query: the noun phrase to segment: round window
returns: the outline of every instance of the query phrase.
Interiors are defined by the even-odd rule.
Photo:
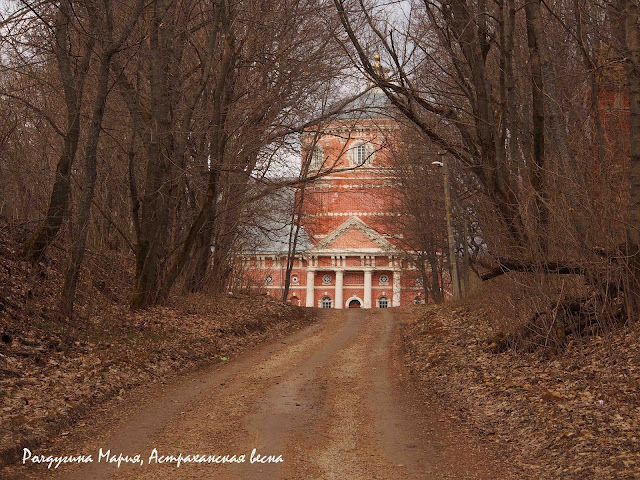
[[[323,276],[322,279],[323,284],[330,284],[331,282],[331,275],[327,274]]]
[[[389,277],[386,275],[381,275],[379,279],[379,283],[382,285],[387,285],[389,282]]]
[[[299,279],[297,275],[293,275],[292,277],[291,275],[291,283],[297,284],[299,281]]]
[[[265,284],[270,285],[273,283],[273,277],[271,275],[267,275],[265,279]]]

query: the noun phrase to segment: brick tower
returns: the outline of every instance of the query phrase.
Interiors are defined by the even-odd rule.
[[[318,132],[310,130],[302,134],[302,162],[309,162],[310,174],[319,174],[319,179],[306,186],[301,224],[303,233],[291,276],[289,299],[292,303],[310,307],[333,308],[384,308],[423,301],[417,271],[408,264],[397,242],[401,232],[394,231],[397,217],[396,195],[391,167],[393,160],[391,147],[399,131],[399,125],[390,117],[387,99],[381,90],[372,88],[346,106],[341,114]],[[244,268],[256,285],[277,297],[281,294],[286,263],[286,251],[282,251],[283,241],[278,245],[244,257]]]

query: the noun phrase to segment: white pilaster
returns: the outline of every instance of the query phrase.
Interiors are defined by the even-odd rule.
[[[335,298],[335,309],[343,309],[343,270],[336,270],[336,275]]]
[[[372,308],[372,270],[364,270],[364,291],[363,308]]]
[[[314,307],[314,292],[315,274],[315,270],[307,269],[306,293],[306,307]]]
[[[401,300],[401,286],[400,282],[401,272],[397,270],[393,272],[393,294],[392,305],[393,307],[400,306]]]

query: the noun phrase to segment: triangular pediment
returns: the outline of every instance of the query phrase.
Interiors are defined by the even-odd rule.
[[[395,247],[378,232],[363,221],[357,217],[351,217],[309,250],[306,252],[315,252],[331,250],[350,251],[388,251],[395,250]]]
[[[350,230],[339,236],[330,244],[325,247],[329,249],[342,249],[365,248],[379,248],[379,245],[377,244],[361,231],[355,228],[351,228]]]

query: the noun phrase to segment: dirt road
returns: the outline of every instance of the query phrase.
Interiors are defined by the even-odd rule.
[[[393,310],[353,310],[323,310],[319,323],[284,339],[181,382],[145,400],[144,407],[130,406],[108,414],[119,417],[102,434],[93,436],[72,451],[57,454],[92,454],[94,462],[81,466],[61,465],[55,477],[76,479],[101,478],[130,479],[188,478],[193,479],[324,479],[348,480],[369,479],[500,479],[507,478],[484,449],[466,437],[446,414],[436,411],[413,391],[404,374],[399,348],[398,323]],[[228,464],[198,463],[159,463],[160,456],[177,455],[235,455],[238,461],[243,454],[245,462]],[[98,464],[98,448],[117,456],[140,456],[141,464],[107,463],[104,456]],[[250,462],[254,448],[257,454],[283,460],[277,463]],[[151,458],[154,448],[158,460]]]

